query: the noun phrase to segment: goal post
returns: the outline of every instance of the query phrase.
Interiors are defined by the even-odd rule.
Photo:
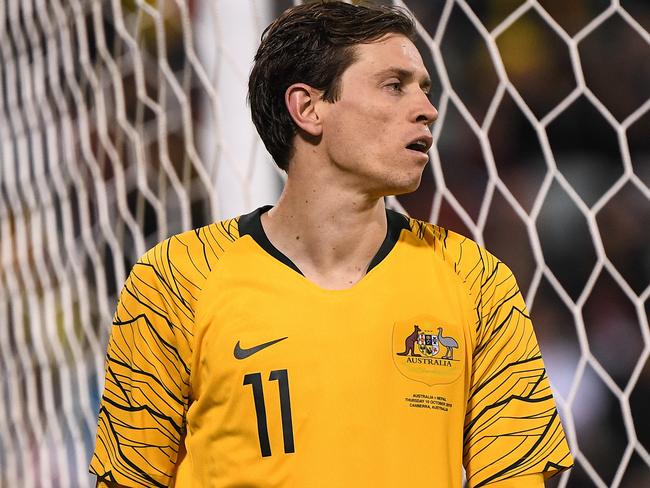
[[[119,290],[135,260],[157,242],[173,234],[275,202],[285,180],[256,134],[245,99],[251,62],[264,26],[299,0],[10,0],[0,5],[0,319],[0,486],[70,486],[93,486],[87,469],[93,447],[108,333]],[[576,467],[551,482],[558,487],[620,487],[650,484],[650,430],[644,416],[650,393],[650,239],[650,151],[648,128],[650,124],[650,6],[639,0],[600,2],[425,0],[382,0],[408,9],[417,20],[418,46],[433,80],[431,98],[440,115],[433,127],[434,142],[420,188],[414,194],[387,198],[388,206],[469,236],[503,259],[515,272],[534,322]]]

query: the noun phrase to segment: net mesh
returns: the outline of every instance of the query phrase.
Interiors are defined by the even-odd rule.
[[[87,467],[93,445],[106,342],[117,294],[131,265],[148,247],[172,234],[273,202],[283,182],[252,128],[245,102],[247,74],[262,28],[295,1],[175,0],[10,0],[0,5],[0,342],[0,486],[92,486]],[[435,146],[418,192],[389,200],[391,206],[458,231],[484,244],[513,268],[530,308],[577,467],[553,481],[558,486],[644,486],[650,483],[650,426],[644,415],[650,394],[650,300],[650,142],[650,8],[644,1],[535,1],[395,0],[417,17],[420,50],[434,82],[432,100],[441,114],[434,127]]]

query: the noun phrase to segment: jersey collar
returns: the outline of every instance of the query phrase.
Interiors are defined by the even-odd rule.
[[[297,266],[271,243],[266,234],[261,223],[261,215],[271,209],[271,205],[260,207],[248,214],[242,215],[239,219],[239,232],[240,236],[248,235],[265,251],[274,258],[298,273],[303,274]],[[403,229],[410,229],[408,217],[402,214],[386,208],[387,224],[387,233],[385,238],[377,252],[371,261],[366,272],[367,273],[383,261],[393,248],[397,242]]]

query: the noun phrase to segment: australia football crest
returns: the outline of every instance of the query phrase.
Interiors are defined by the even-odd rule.
[[[464,370],[464,340],[460,327],[440,322],[434,318],[425,316],[420,316],[415,318],[394,323],[393,331],[393,359],[398,371],[408,378],[429,385],[449,383],[456,380]]]
[[[420,332],[418,335],[418,349],[422,355],[431,357],[436,356],[439,350],[437,337],[432,334],[428,333],[424,333]]]

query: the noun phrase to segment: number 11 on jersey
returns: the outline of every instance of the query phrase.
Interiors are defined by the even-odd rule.
[[[244,376],[243,385],[252,385],[253,396],[257,420],[258,434],[262,458],[272,455],[269,438],[266,409],[263,390],[261,373],[249,373]],[[270,371],[269,381],[278,381],[282,427],[283,431],[284,449],[285,453],[295,453],[294,444],[293,431],[289,387],[287,369]]]

